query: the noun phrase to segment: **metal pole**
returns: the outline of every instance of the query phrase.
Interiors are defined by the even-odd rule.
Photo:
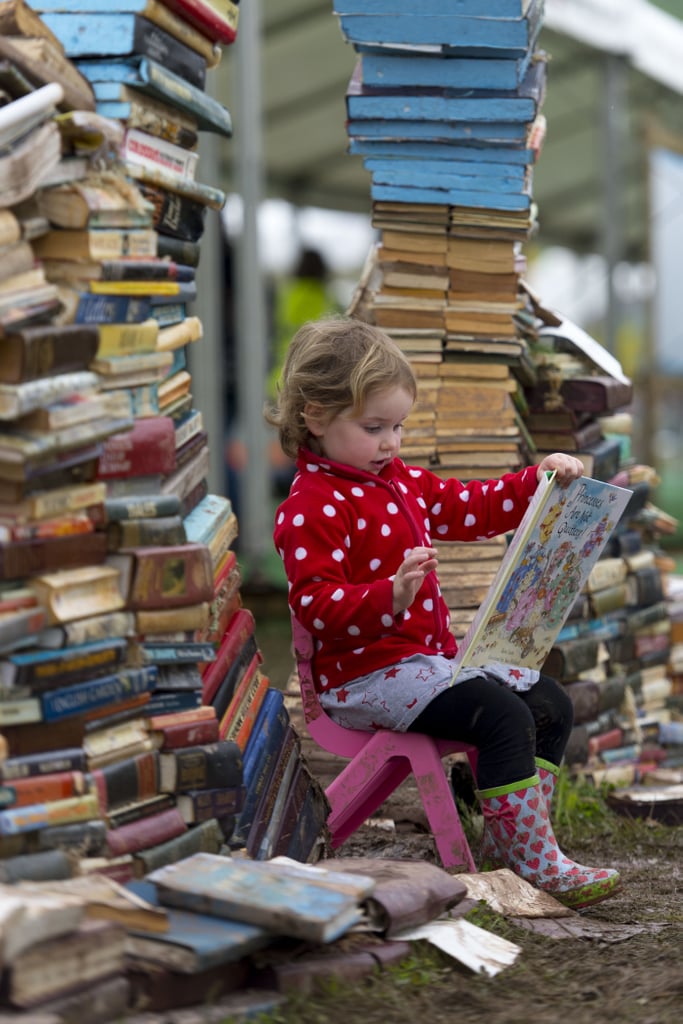
[[[258,575],[262,570],[264,556],[272,547],[271,533],[270,486],[267,452],[267,432],[262,413],[267,369],[267,331],[265,291],[259,251],[258,214],[263,192],[262,116],[260,40],[260,0],[249,0],[240,7],[239,29],[236,42],[237,93],[234,104],[238,116],[235,140],[238,170],[238,183],[243,203],[243,224],[236,248],[236,356],[238,433],[246,446],[247,466],[241,474],[240,547],[246,575]]]
[[[620,202],[623,183],[622,169],[623,149],[623,131],[625,115],[624,99],[625,85],[625,64],[621,57],[607,53],[603,59],[605,81],[603,127],[604,147],[603,170],[603,254],[606,262],[607,276],[607,306],[605,328],[605,347],[610,353],[615,353],[621,313],[619,298],[615,286],[615,269],[623,254],[622,207]]]

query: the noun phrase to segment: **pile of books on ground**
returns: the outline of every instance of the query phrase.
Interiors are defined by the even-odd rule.
[[[206,74],[235,36],[238,7],[202,2],[79,3],[76,12],[50,0],[0,2],[0,86],[3,90],[0,216],[0,881],[102,874],[123,882],[201,850],[215,855],[233,845],[258,858],[286,852],[303,860],[316,856],[326,814],[325,800],[305,768],[283,708],[261,667],[253,616],[242,606],[239,567],[232,547],[239,527],[229,500],[207,490],[209,438],[193,399],[186,347],[202,341],[202,321],[190,312],[205,217],[226,199],[221,190],[197,181],[197,139],[201,130],[230,135],[230,113],[205,91]]]
[[[535,228],[536,216],[531,190],[533,168],[546,132],[542,109],[546,76],[546,56],[536,46],[542,20],[542,3],[507,0],[492,12],[475,3],[459,4],[453,13],[436,1],[417,8],[407,3],[334,0],[342,32],[358,53],[358,62],[347,92],[349,150],[362,156],[371,177],[372,219],[379,232],[379,243],[371,253],[351,308],[352,313],[385,327],[410,358],[418,378],[418,400],[408,422],[403,453],[408,460],[465,480],[498,476],[532,462],[533,448],[522,418],[524,384],[536,381],[526,342],[519,334],[512,316],[523,304],[518,285],[527,264],[521,246]],[[505,547],[499,538],[470,551],[461,545],[440,544],[441,579],[456,634],[462,636],[492,579]]]

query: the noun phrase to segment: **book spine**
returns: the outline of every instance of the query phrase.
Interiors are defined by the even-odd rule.
[[[161,771],[160,790],[180,793],[198,789],[216,788],[222,786],[234,786],[242,784],[242,753],[234,742],[220,741],[215,744],[182,748],[160,755]],[[172,768],[172,780],[165,779],[164,766]]]
[[[86,792],[86,784],[84,774],[79,771],[66,771],[14,780],[11,784],[15,794],[13,807],[23,807],[28,805],[45,803],[70,797],[81,795]]]
[[[98,463],[98,479],[103,480],[133,476],[143,476],[156,473],[169,474],[175,469],[176,462],[175,435],[175,427],[172,418],[165,416],[156,416],[148,419],[136,420],[133,429],[124,434],[115,435],[105,441],[103,451]]]
[[[63,629],[66,644],[83,644],[111,637],[122,637],[129,638],[135,635],[135,623],[133,614],[125,611],[119,612],[114,611],[64,624]]]
[[[160,167],[178,176],[194,179],[199,156],[197,152],[189,150],[168,141],[129,127],[125,132],[120,152],[123,159],[145,166]]]
[[[135,611],[156,608],[177,607],[210,601],[213,596],[213,571],[209,550],[204,545],[188,544],[182,545],[135,549],[135,567],[128,597],[128,607]]]
[[[108,705],[131,695],[153,691],[156,684],[157,670],[155,666],[147,666],[142,668],[129,670],[73,686],[57,689],[41,696],[42,713],[44,721],[51,722],[62,718],[80,714],[91,709]]]
[[[160,738],[161,742],[160,750],[163,752],[180,748],[214,743],[220,739],[218,719],[195,722],[181,723],[158,727],[154,730]]]
[[[205,703],[211,703],[227,671],[250,636],[254,634],[255,626],[254,617],[250,610],[240,607],[229,624],[214,661],[206,666],[202,671],[204,686],[204,697]]]
[[[213,818],[220,820],[229,816],[233,815],[241,809],[244,797],[244,786],[239,786],[192,790],[178,796],[178,806],[184,819],[187,824],[193,824]]]
[[[188,828],[176,806],[166,810],[107,832],[107,845],[111,856],[117,856],[128,853],[134,853],[173,838],[185,832]]]
[[[239,12],[239,6],[231,0],[221,0],[220,7],[217,3],[212,5],[202,0],[168,0],[168,6],[186,19],[200,31],[211,39],[224,43],[231,43],[235,41],[238,24]]]
[[[271,682],[268,677],[258,673],[258,685],[254,691],[252,699],[241,713],[239,717],[227,730],[225,738],[234,740],[243,752],[244,751],[251,735],[263,700]]]
[[[135,16],[133,32],[132,51],[136,54],[143,54],[159,63],[201,90],[205,89],[207,64],[205,58],[147,18]],[[101,43],[97,52],[101,54]]]
[[[180,545],[188,542],[182,518],[178,516],[160,516],[148,519],[126,520],[110,524],[108,534],[112,548],[175,545]]]
[[[40,539],[31,541],[20,541],[0,546],[0,578],[6,580],[20,579],[40,573],[50,573],[55,571],[103,562],[107,555],[106,538],[102,533],[92,533]]]
[[[143,318],[142,323],[137,320],[133,323],[127,322],[119,323],[106,320],[98,321],[97,326],[98,338],[97,357],[102,358],[152,352],[156,351],[156,344],[159,332],[158,324],[151,316],[149,319]]]
[[[178,862],[200,852],[218,854],[224,842],[223,832],[216,819],[210,819],[197,825],[172,839],[139,851],[133,856],[136,867],[136,877],[141,877],[167,864]]]
[[[115,637],[69,647],[61,647],[57,652],[38,650],[9,656],[8,661],[12,665],[14,683],[18,685],[26,684],[39,688],[67,682],[74,683],[97,674],[110,673],[125,660],[128,652],[128,644],[124,638]]]
[[[102,813],[120,804],[146,799],[158,793],[159,771],[159,756],[157,751],[149,751],[133,757],[95,770],[91,773],[91,778],[96,788]]]
[[[174,515],[178,514],[180,507],[180,499],[174,494],[152,494],[151,495],[114,498],[107,498],[104,503],[106,518],[108,522]]]
[[[158,98],[174,106],[197,118],[199,125],[205,129],[228,137],[232,136],[232,121],[229,111],[216,100],[155,62],[144,58],[139,64],[139,73],[142,80]]]
[[[66,325],[60,326],[26,328],[19,333],[5,337],[3,341],[3,353],[0,359],[0,379],[9,383],[17,383],[55,374],[86,370],[97,349],[96,331],[93,327]]]
[[[0,836],[39,829],[48,826],[83,821],[99,817],[99,805],[95,793],[91,793],[15,809],[0,810]]]
[[[140,189],[144,197],[153,205],[153,226],[162,235],[174,237],[184,241],[197,242],[201,239],[205,228],[206,205],[194,202],[191,198],[169,190],[140,182]]]
[[[107,811],[105,816],[107,824],[109,830],[115,830],[176,807],[176,801],[173,794],[155,794],[145,799],[141,799],[117,806],[113,809]]]
[[[9,758],[0,763],[0,780],[10,783],[14,780],[21,780],[59,773],[84,772],[86,768],[86,757],[81,747],[74,747],[56,751],[26,755],[22,757]]]
[[[91,293],[84,293],[80,295],[74,321],[80,324],[138,324],[150,317],[151,304],[148,297],[140,296],[114,295],[99,295]]]

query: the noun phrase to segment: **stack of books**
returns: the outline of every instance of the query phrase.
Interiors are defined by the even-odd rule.
[[[408,355],[418,377],[418,399],[406,427],[405,458],[461,480],[497,477],[534,461],[534,448],[524,424],[523,384],[536,381],[525,338],[519,332],[513,316],[523,305],[519,281],[527,266],[521,247],[537,224],[531,188],[533,167],[544,138],[545,123],[541,110],[545,92],[546,56],[535,47],[542,20],[542,3],[505,0],[492,14],[473,2],[460,3],[452,14],[432,0],[419,8],[399,0],[334,0],[342,32],[359,56],[346,96],[350,152],[361,155],[371,176],[372,222],[380,233],[349,311],[385,328]],[[463,546],[441,544],[440,559],[455,635],[464,634],[505,548],[492,543],[475,569],[463,561]]]
[[[0,285],[8,297],[0,313],[0,576],[0,737],[3,749],[0,862],[5,879],[104,871],[126,879],[199,849],[217,852],[230,836],[244,797],[241,748],[221,735],[215,707],[204,701],[201,668],[213,659],[229,590],[230,544],[237,530],[230,508],[207,493],[208,442],[200,411],[193,407],[184,346],[201,338],[201,322],[189,313],[205,209],[222,205],[223,193],[195,181],[197,132],[205,129],[230,134],[230,114],[204,92],[206,70],[220,59],[220,44],[235,39],[237,8],[229,3],[223,16],[210,3],[139,4],[139,12],[88,2],[67,15],[63,5],[9,0],[0,11],[5,89],[9,98],[1,118],[8,188],[2,191]]]

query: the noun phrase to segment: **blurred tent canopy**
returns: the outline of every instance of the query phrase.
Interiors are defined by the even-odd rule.
[[[204,142],[202,160],[209,179],[242,196],[244,222],[236,240],[236,338],[241,430],[247,442],[248,462],[240,520],[241,552],[256,576],[272,546],[266,433],[262,415],[268,342],[256,215],[261,199],[275,196],[294,204],[370,214],[370,177],[359,157],[348,155],[345,128],[345,93],[356,59],[355,51],[343,39],[332,0],[249,0],[242,5],[237,43],[229,48],[213,77],[212,91],[232,110],[234,139]],[[662,0],[660,7],[643,0],[546,0],[544,24],[538,44],[550,57],[544,110],[549,129],[534,172],[533,193],[539,209],[537,243],[604,255],[610,270],[621,260],[646,261],[650,257],[648,151],[653,144],[683,151],[683,0]],[[208,343],[192,379],[212,437],[222,437],[221,342],[217,302],[224,286],[216,259],[202,264],[198,304]],[[614,338],[618,313],[612,273],[608,273],[607,347]],[[211,486],[223,489],[222,445],[212,446]],[[215,220],[209,227],[217,247],[218,229]]]

